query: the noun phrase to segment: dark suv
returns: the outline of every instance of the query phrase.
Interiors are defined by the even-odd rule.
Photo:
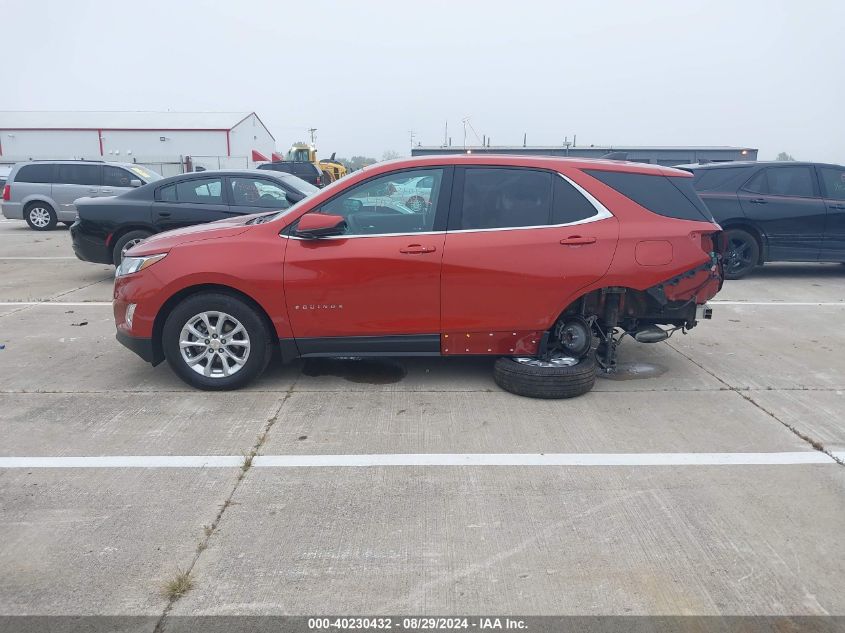
[[[775,162],[737,162],[680,167],[694,173],[694,186],[726,233],[728,244],[725,266],[725,278],[737,279],[748,275],[756,265],[771,261],[824,262],[845,262],[845,167],[839,165],[779,161]]]
[[[315,164],[307,161],[277,161],[259,165],[258,169],[283,172],[291,174],[317,187],[322,187],[329,184],[330,180],[325,175]]]

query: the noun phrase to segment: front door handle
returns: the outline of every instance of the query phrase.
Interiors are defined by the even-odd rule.
[[[162,218],[170,217],[172,213],[168,212],[158,212],[158,217],[164,217]]]
[[[401,253],[410,254],[418,254],[435,252],[437,247],[431,246],[426,246],[419,244],[411,244],[399,249]]]
[[[766,204],[768,200],[761,198],[757,198],[749,200],[751,203],[760,204]]]
[[[101,193],[109,193],[109,194],[113,193],[113,190],[111,189],[101,189]]]
[[[577,236],[572,236],[560,240],[560,244],[565,245],[583,245],[592,244],[597,241],[595,237],[584,237],[575,235]]]
[[[99,190],[95,188],[91,188],[87,191],[90,193],[98,193]]]
[[[845,204],[834,204],[829,206],[831,207],[829,208],[836,209],[841,209],[839,210],[845,209]]]

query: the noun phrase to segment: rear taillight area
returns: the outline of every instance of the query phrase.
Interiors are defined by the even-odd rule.
[[[3,189],[2,198],[3,201],[10,201],[11,199],[11,192],[10,185],[6,184]]]
[[[322,182],[322,176],[318,175],[316,178],[316,186],[321,187],[322,187],[323,183]]]

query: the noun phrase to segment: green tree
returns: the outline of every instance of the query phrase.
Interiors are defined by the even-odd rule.
[[[382,156],[382,160],[386,161],[388,160],[392,160],[400,158],[400,154],[398,152],[391,150],[386,150]]]
[[[795,158],[791,155],[785,152],[781,152],[777,155],[776,160],[779,161],[795,161]]]

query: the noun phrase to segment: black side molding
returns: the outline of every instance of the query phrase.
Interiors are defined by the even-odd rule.
[[[164,359],[162,355],[156,351],[151,338],[140,338],[130,336],[118,329],[115,336],[118,341],[145,361],[150,363],[155,366],[161,363]]]
[[[300,338],[296,339],[279,339],[283,357],[286,361],[296,357],[323,357],[346,356],[375,357],[402,356],[440,356],[440,334],[417,334],[413,335]]]

